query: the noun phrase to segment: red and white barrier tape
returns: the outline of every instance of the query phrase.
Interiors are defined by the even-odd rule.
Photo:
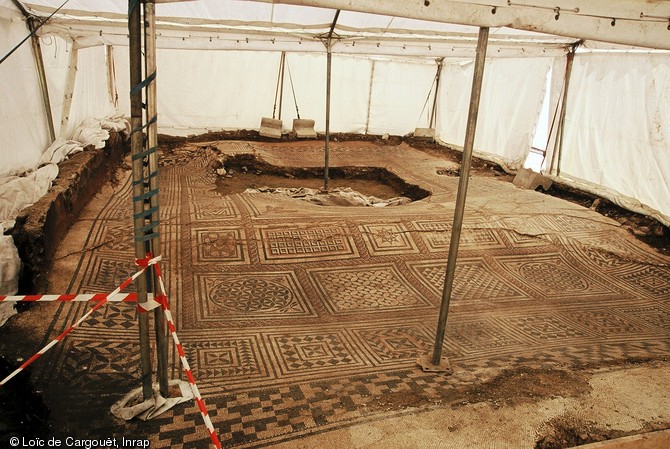
[[[197,386],[189,364],[186,358],[184,350],[180,341],[176,333],[176,329],[172,315],[170,311],[164,283],[162,277],[159,264],[156,264],[154,268],[159,282],[160,289],[160,293],[156,299],[162,306],[168,326],[169,331],[174,341],[185,374],[187,378],[199,410],[209,433],[210,438],[212,442],[217,449],[221,449],[222,447],[208,413],[205,403],[201,396]]]
[[[0,295],[0,302],[85,302],[96,302],[104,300],[111,302],[137,302],[138,297],[137,293],[129,293],[119,294],[112,296],[102,293],[97,294],[75,294],[53,295],[30,295],[4,296]],[[150,295],[153,300],[153,295]]]
[[[0,382],[0,387],[22,371],[68,335],[73,330],[89,317],[92,313],[98,309],[108,301],[110,297],[114,297],[118,294],[144,272],[149,265],[153,265],[161,260],[161,255],[153,258],[143,259],[137,262],[141,269],[123,282],[119,287],[109,294],[98,300],[99,302],[76,322],[34,355],[23,363],[21,366]]]

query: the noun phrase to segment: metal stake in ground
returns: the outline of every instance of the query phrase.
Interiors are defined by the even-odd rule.
[[[448,360],[442,358],[442,349],[453,286],[459,244],[463,220],[474,141],[485,62],[489,28],[483,27],[479,29],[479,34],[468,117],[464,147],[452,229],[441,307],[437,327],[435,343],[432,358],[428,356],[419,359],[418,362],[424,371],[437,372],[451,371]]]

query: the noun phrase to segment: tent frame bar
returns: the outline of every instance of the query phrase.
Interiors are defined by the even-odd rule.
[[[149,206],[152,211],[149,221],[157,227],[160,220],[159,213],[159,181],[157,176],[159,167],[156,149],[158,145],[157,116],[157,88],[155,77],[146,87],[147,150],[149,154],[147,158],[148,162],[149,192],[157,192],[149,198]],[[162,306],[153,309],[157,360],[157,375],[160,393],[164,397],[169,397],[168,372],[168,351],[166,322]],[[155,0],[143,0],[144,7],[145,35],[144,41],[145,53],[145,76],[149,77],[156,72],[156,25]],[[149,249],[151,254],[158,255],[162,254],[161,247],[160,235],[154,227],[155,236],[148,241]],[[152,281],[153,290],[158,291],[159,279],[154,269],[150,270],[154,275]]]
[[[31,43],[36,66],[38,73],[38,79],[48,127],[50,139],[50,143],[56,140],[54,121],[52,113],[47,79],[44,64],[39,37],[35,34],[37,30],[44,22],[34,15],[30,14],[19,0],[12,0],[15,6],[19,9],[26,19],[27,26],[30,32]]]
[[[457,257],[463,221],[472,158],[484,71],[489,31],[488,27],[480,27],[479,32],[467,124],[464,146],[451,235],[444,285],[433,353],[430,359],[420,359],[418,362],[425,371],[450,371],[449,362],[442,359],[442,351],[451,297],[452,297]]]
[[[325,137],[324,160],[324,191],[328,191],[329,185],[329,151],[330,129],[330,119],[331,87],[332,55],[332,40],[335,27],[340,14],[339,8],[336,12],[328,34],[325,43],[327,51],[327,65],[326,88],[326,101],[325,124]]]
[[[567,55],[566,71],[561,102],[561,108],[560,117],[558,125],[558,136],[554,143],[554,151],[552,155],[552,161],[550,171],[554,169],[554,160],[557,159],[556,164],[556,176],[560,177],[562,154],[563,154],[564,132],[568,101],[569,88],[573,65],[576,50],[580,43],[573,45]]]

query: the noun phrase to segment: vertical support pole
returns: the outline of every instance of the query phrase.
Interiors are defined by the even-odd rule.
[[[284,78],[285,70],[285,66],[286,52],[282,50],[281,59],[280,85],[279,90],[279,103],[278,120],[281,120],[282,110],[283,96]]]
[[[324,190],[328,192],[329,182],[329,149],[330,127],[330,110],[331,88],[331,83],[332,47],[331,39],[329,37],[327,44],[327,69],[326,92],[326,107],[325,130],[325,140],[324,163]]]
[[[147,85],[147,94],[146,98],[147,108],[147,142],[149,191],[154,193],[150,195],[150,230],[152,237],[148,242],[152,254],[161,255],[160,235],[158,231],[159,223],[158,167],[157,146],[157,114],[156,75],[156,21],[154,0],[145,0],[144,5],[145,37],[144,41],[145,51],[146,77],[151,80]],[[157,375],[159,383],[160,392],[163,397],[168,397],[169,393],[168,378],[168,352],[165,317],[162,307],[158,307],[153,310],[157,353]],[[152,286],[158,286],[158,281],[153,266],[151,271],[154,275]],[[157,287],[152,290],[157,291]]]
[[[329,184],[329,150],[330,128],[330,110],[331,88],[332,45],[332,38],[336,24],[339,17],[340,12],[339,8],[336,12],[328,34],[325,41],[327,52],[327,68],[326,91],[326,107],[325,130],[324,170],[324,190],[327,191]]]
[[[75,48],[73,44],[70,54],[64,97],[64,101],[62,109],[60,130],[59,137],[66,138],[67,129],[69,124],[69,118],[76,79],[78,56],[78,49]]]
[[[46,74],[43,59],[39,37],[35,34],[32,34],[31,40],[34,57],[37,66],[39,85],[41,90],[42,96],[50,138],[52,143],[56,139],[53,116],[52,114]],[[34,33],[37,26],[35,23],[35,18],[31,17],[26,20],[31,33]]]
[[[439,92],[440,80],[443,62],[444,57],[437,60],[436,86],[435,88],[434,99],[430,118],[429,125],[429,129],[434,129],[434,122],[437,110],[438,92]]]
[[[462,161],[451,236],[441,305],[433,354],[429,363],[420,363],[425,371],[449,371],[448,363],[442,363],[442,349],[453,286],[459,244],[463,220],[473,150],[484,70],[489,31],[489,27],[480,27],[479,33],[470,102]]]
[[[554,161],[557,157],[556,176],[560,176],[560,169],[562,156],[564,128],[567,109],[567,104],[568,92],[576,47],[575,45],[567,55],[566,73],[565,78],[562,101],[558,132],[558,137],[555,142],[554,147],[554,152],[552,156],[551,170],[554,166]]]
[[[107,78],[109,98],[111,102],[116,109],[118,106],[118,94],[116,84],[115,70],[114,55],[114,47],[111,45],[106,45],[106,56],[107,74]]]
[[[375,69],[375,62],[374,59],[372,62],[372,66],[369,87],[368,102],[365,133],[367,135],[369,131],[369,126],[371,111],[371,106],[372,94],[373,84]]]
[[[146,257],[146,248],[143,229],[145,225],[144,220],[144,168],[142,155],[144,146],[142,118],[142,50],[141,5],[139,0],[129,0],[129,57],[131,90],[130,94],[131,116],[131,152],[133,181],[132,185],[133,195],[134,231],[135,257],[139,259]],[[142,389],[144,400],[150,399],[153,395],[152,384],[151,352],[149,334],[149,319],[146,313],[138,313]],[[138,302],[146,302],[148,278],[146,269],[143,274],[136,279]]]

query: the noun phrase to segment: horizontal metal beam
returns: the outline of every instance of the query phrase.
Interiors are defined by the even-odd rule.
[[[658,49],[670,49],[670,2],[635,0],[613,2],[603,0],[573,1],[569,3],[558,0],[490,0],[485,2],[480,0],[459,1],[455,0],[250,0],[267,3],[287,4],[355,11],[447,23],[486,27],[507,27],[562,36]]]

